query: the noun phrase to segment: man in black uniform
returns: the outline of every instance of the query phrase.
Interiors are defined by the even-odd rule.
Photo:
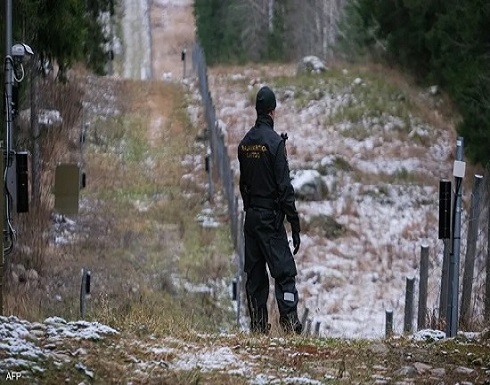
[[[280,315],[280,324],[285,331],[300,334],[303,329],[297,314],[298,295],[295,284],[296,265],[289,246],[284,221],[285,216],[291,225],[294,253],[298,252],[300,245],[300,225],[295,203],[294,189],[291,184],[285,144],[288,135],[279,135],[274,129],[274,122],[276,103],[275,95],[269,87],[263,87],[257,92],[256,103],[257,118],[255,124],[240,142],[238,149],[238,157],[240,165],[240,190],[246,215],[244,228],[245,242],[245,271],[247,275],[246,288],[249,312],[251,319],[251,331],[266,334],[269,330],[267,303],[269,291],[269,280],[266,268],[266,263],[275,282],[275,293]]]

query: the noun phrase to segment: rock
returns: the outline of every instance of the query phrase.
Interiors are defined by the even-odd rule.
[[[471,376],[476,374],[476,371],[473,369],[465,367],[460,366],[460,367],[455,368],[453,372],[454,374],[459,375]]]
[[[308,223],[309,229],[325,238],[331,239],[335,239],[344,235],[347,230],[345,226],[337,222],[335,218],[331,216],[323,214],[319,214],[312,217]]]
[[[321,73],[326,71],[326,67],[323,61],[317,57],[312,55],[308,56],[306,56],[299,62],[297,70],[298,74],[305,73],[311,73],[316,74]]]
[[[446,372],[445,368],[435,368],[430,371],[430,372],[432,376],[441,378],[445,376]]]
[[[317,170],[299,170],[293,173],[292,184],[295,191],[296,196],[301,200],[310,201],[318,201],[324,199],[328,191],[327,187],[320,174]]]
[[[439,92],[439,86],[437,85],[432,85],[429,89],[429,91],[430,95],[434,96],[438,94]]]
[[[412,366],[404,366],[396,371],[394,374],[395,376],[399,377],[412,378],[416,376],[417,374],[417,370]]]
[[[429,365],[421,362],[415,362],[413,365],[419,374],[423,374],[428,371],[432,369],[432,366]]]
[[[279,99],[282,101],[280,102],[284,102],[287,100],[293,100],[295,97],[295,91],[293,90],[287,89],[289,90],[285,90],[279,97]]]
[[[378,343],[373,345],[368,349],[375,354],[387,354],[389,353],[389,349],[386,345],[381,343]]]

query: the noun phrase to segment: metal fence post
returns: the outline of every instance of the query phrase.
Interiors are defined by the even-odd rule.
[[[464,265],[464,270],[462,286],[461,306],[460,323],[464,326],[469,326],[471,309],[471,294],[473,283],[477,241],[479,228],[480,208],[480,204],[482,192],[482,185],[483,175],[475,175],[472,196],[468,229],[466,255]]]
[[[427,308],[428,281],[429,259],[429,249],[428,245],[422,245],[421,248],[420,273],[419,290],[419,298],[418,311],[417,326],[418,330],[426,328]]]
[[[393,310],[386,310],[385,313],[385,336],[386,338],[390,338],[393,334]]]
[[[87,270],[84,268],[82,268],[82,275],[80,293],[80,313],[81,319],[85,319],[86,307],[86,301],[87,297],[90,293],[91,277],[91,272]]]
[[[320,334],[320,323],[318,320],[315,325],[314,337],[318,338]]]
[[[455,196],[454,200],[455,204],[453,215],[452,245],[449,272],[449,289],[448,304],[446,320],[446,337],[453,337],[457,335],[458,327],[458,308],[459,286],[460,247],[461,225],[462,197],[463,184],[462,182],[464,175],[465,165],[462,161],[463,157],[463,138],[458,136],[457,143],[456,158],[453,169],[453,175],[455,178]]]
[[[307,308],[305,308],[304,311],[302,318],[302,323],[303,327],[305,327],[308,317],[309,313],[309,309]]]
[[[311,332],[311,328],[312,322],[310,319],[308,319],[306,325],[306,327],[305,336],[309,337],[307,336],[309,336]]]
[[[404,333],[412,333],[413,307],[414,283],[414,277],[406,277],[406,291],[405,302],[404,325]]]

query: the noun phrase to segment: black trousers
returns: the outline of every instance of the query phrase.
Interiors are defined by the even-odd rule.
[[[266,265],[275,281],[275,295],[279,311],[281,317],[286,317],[291,314],[297,314],[298,294],[296,289],[295,280],[297,273],[295,261],[289,247],[286,231],[283,223],[284,215],[274,210],[258,208],[248,208],[246,214],[244,229],[245,241],[245,264],[244,269],[247,275],[246,288],[252,331],[265,331],[268,325],[267,302],[269,291],[269,280]]]

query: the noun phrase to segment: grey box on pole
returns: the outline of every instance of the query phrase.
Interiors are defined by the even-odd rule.
[[[61,164],[57,166],[55,174],[55,210],[64,215],[74,215],[78,214],[79,204],[80,180],[80,167],[76,164]]]

